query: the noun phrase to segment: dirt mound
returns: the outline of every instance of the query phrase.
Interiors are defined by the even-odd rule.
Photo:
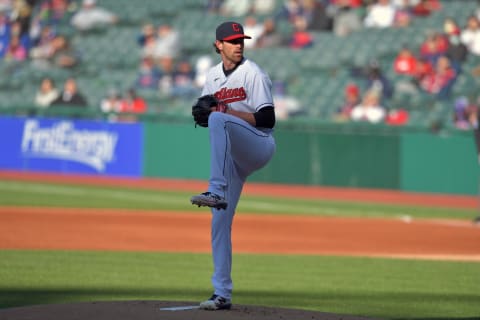
[[[369,320],[369,318],[293,309],[263,307],[259,306],[234,305],[231,310],[213,311],[206,311],[197,309],[197,304],[192,302],[164,301],[116,301],[114,302],[92,302],[61,304],[40,305],[14,308],[0,309],[0,320],[8,320],[38,320],[51,319],[74,320],[86,319],[93,320],[127,320],[135,319],[140,320],[159,319],[178,320],[248,320],[277,320],[281,319],[294,320]]]

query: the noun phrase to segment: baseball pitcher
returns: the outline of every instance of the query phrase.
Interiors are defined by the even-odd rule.
[[[208,127],[211,157],[209,186],[207,192],[191,197],[191,203],[195,205],[211,207],[212,216],[211,233],[211,240],[214,268],[212,277],[213,293],[210,299],[200,303],[200,308],[209,310],[230,309],[233,285],[231,276],[232,258],[231,227],[243,186],[248,176],[266,165],[275,153],[275,142],[272,134],[275,123],[274,105],[271,91],[272,85],[270,78],[256,63],[244,57],[244,39],[251,39],[243,32],[243,26],[236,22],[224,22],[217,27],[214,48],[221,58],[221,62],[209,70],[201,96],[192,107],[192,114],[196,125]]]

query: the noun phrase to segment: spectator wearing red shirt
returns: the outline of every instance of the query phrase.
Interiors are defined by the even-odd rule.
[[[442,56],[447,52],[449,44],[448,39],[446,36],[437,32],[433,32],[426,37],[425,41],[421,44],[420,49],[420,56],[430,61],[434,65],[436,64],[436,60],[441,56]]]
[[[450,90],[453,85],[457,75],[455,71],[451,65],[449,57],[444,56],[440,56],[436,64],[434,71],[424,76],[420,83],[421,88],[428,93],[435,95],[439,99],[444,99],[449,98],[450,94]]]
[[[403,47],[399,52],[394,60],[392,67],[396,74],[405,76],[406,79],[400,79],[395,82],[395,91],[407,93],[417,93],[420,88],[420,83],[424,76],[433,72],[432,64],[424,58],[417,57],[412,50],[407,47]]]
[[[431,62],[426,59],[422,58],[418,58],[416,66],[417,64],[416,71],[414,77],[418,83],[427,75],[433,72],[434,68]]]
[[[313,37],[311,33],[307,29],[307,23],[306,19],[302,16],[296,16],[294,24],[294,30],[291,36],[290,42],[289,43],[289,47],[296,50],[305,48],[313,46]]]
[[[147,110],[147,104],[145,100],[141,97],[137,95],[136,91],[133,89],[129,89],[126,93],[126,95],[122,100],[120,104],[120,112],[129,113],[141,114],[146,112]]]
[[[393,65],[394,70],[397,74],[401,74],[410,76],[414,77],[417,72],[417,58],[412,51],[407,47],[403,47],[398,54],[395,59]]]
[[[335,120],[340,121],[346,121],[350,120],[353,108],[359,104],[361,100],[361,95],[359,87],[355,83],[350,83],[345,86],[344,92],[344,99],[343,103],[334,116]]]
[[[412,12],[415,16],[417,16],[422,17],[430,15],[431,13],[439,10],[443,8],[439,0],[420,0],[420,2],[414,6],[413,5]]]

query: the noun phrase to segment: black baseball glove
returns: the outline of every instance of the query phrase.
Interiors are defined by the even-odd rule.
[[[196,102],[192,107],[192,115],[196,126],[198,125],[202,127],[208,127],[208,120],[209,116],[212,111],[218,111],[225,112],[226,107],[223,103],[219,102],[215,96],[210,94],[211,95],[205,95],[198,98]]]

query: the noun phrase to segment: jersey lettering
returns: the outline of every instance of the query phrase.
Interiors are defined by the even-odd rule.
[[[223,87],[218,91],[214,94],[217,99],[225,103],[229,103],[241,101],[246,99],[247,95],[245,90],[243,87],[230,89]]]

